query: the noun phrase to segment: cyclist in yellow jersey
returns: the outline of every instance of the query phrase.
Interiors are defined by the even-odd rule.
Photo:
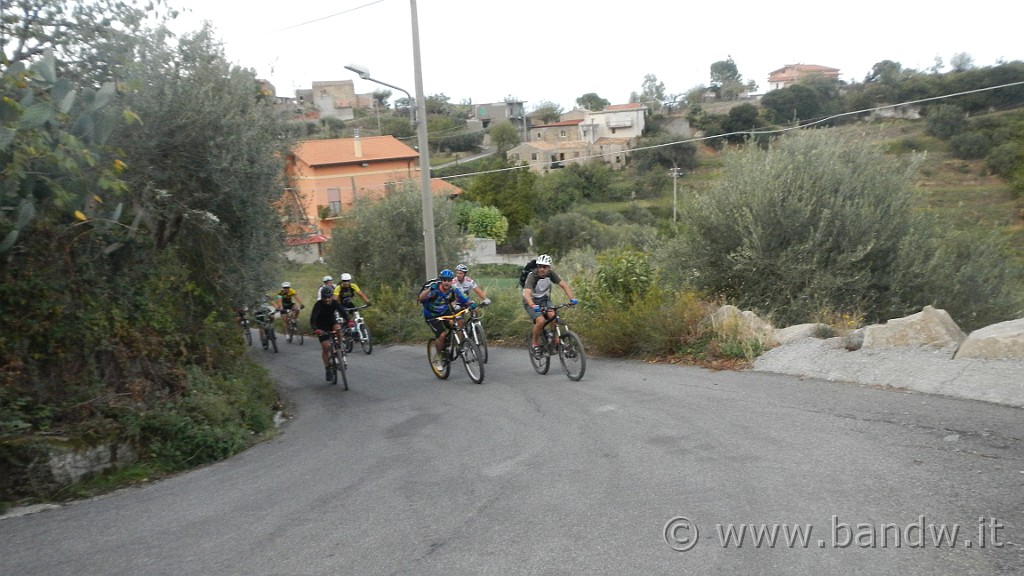
[[[288,333],[286,316],[292,318],[297,319],[300,309],[304,309],[304,305],[297,293],[291,286],[290,282],[283,282],[281,286],[281,290],[276,294],[277,306],[282,312],[281,317],[282,331],[283,335]]]
[[[360,289],[358,285],[352,282],[352,275],[348,273],[343,273],[340,277],[340,282],[334,290],[334,299],[346,308],[353,308],[354,304],[352,300],[354,296],[358,295],[367,305],[370,305],[370,300]],[[348,326],[349,329],[354,329],[354,326]]]

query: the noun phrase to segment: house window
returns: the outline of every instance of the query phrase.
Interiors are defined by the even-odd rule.
[[[534,153],[531,153],[531,160],[537,160],[538,156],[536,152],[532,152]]]
[[[340,190],[339,188],[327,188],[328,210],[329,217],[335,217],[340,216],[341,211]]]
[[[614,134],[616,133],[616,128],[611,128],[611,133]]]
[[[542,133],[539,131],[538,130],[536,137],[539,140],[543,139],[542,138]]]
[[[621,162],[621,157],[617,155],[615,157],[615,163],[617,164]]]
[[[564,139],[567,135],[565,130],[561,130],[560,133],[560,137]]]
[[[520,154],[518,153],[514,153],[514,160],[518,162],[519,160],[520,162]]]
[[[574,158],[578,158],[580,157],[580,153],[579,151],[575,151],[573,156]]]

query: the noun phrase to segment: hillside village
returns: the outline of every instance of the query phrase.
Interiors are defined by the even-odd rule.
[[[329,239],[336,220],[362,202],[379,198],[389,187],[405,181],[419,182],[418,151],[393,136],[360,136],[357,130],[354,138],[316,139],[301,142],[288,162],[287,173],[292,185],[285,192],[284,204],[295,208],[300,217],[290,223],[287,240],[291,259],[312,262],[323,255],[322,245]],[[625,154],[637,145],[646,128],[650,107],[640,102],[612,104],[598,111],[580,107],[563,113],[557,121],[547,123],[537,115],[526,112],[526,102],[511,99],[501,102],[473,104],[464,130],[468,133],[482,133],[484,146],[490,145],[485,132],[495,123],[509,121],[520,134],[521,144],[506,152],[508,160],[517,164],[527,164],[535,173],[563,167],[599,158],[616,170],[625,167]],[[279,114],[303,121],[315,121],[328,118],[344,121],[355,120],[358,110],[374,110],[378,103],[374,93],[357,94],[352,80],[312,81],[312,88],[297,90],[294,97],[278,96],[272,84],[262,80],[261,91],[273,97]],[[790,64],[772,72],[768,79],[769,90],[782,89],[812,75],[838,81],[839,69],[816,65]],[[442,179],[432,178],[432,190],[435,195],[458,195],[462,190]],[[684,139],[692,136],[688,121],[680,117],[673,124],[672,131]],[[758,97],[743,93],[746,101]]]

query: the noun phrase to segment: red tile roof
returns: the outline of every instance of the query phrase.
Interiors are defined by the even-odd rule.
[[[347,138],[320,140],[309,140],[301,142],[297,145],[294,152],[295,156],[311,166],[400,159],[414,159],[419,157],[418,152],[390,135],[386,136],[364,137],[358,139],[361,150],[361,156],[356,155],[356,138]]]
[[[628,103],[626,104],[619,104],[607,106],[603,111],[633,110],[644,106],[640,103]]]

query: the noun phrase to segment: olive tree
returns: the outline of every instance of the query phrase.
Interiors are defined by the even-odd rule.
[[[766,151],[751,145],[726,156],[723,178],[709,191],[699,195],[684,214],[685,245],[679,252],[694,284],[710,292],[723,295],[741,306],[772,314],[781,325],[811,321],[823,310],[863,313],[869,320],[888,320],[932,303],[947,309],[955,319],[974,322],[1010,315],[1018,304],[1008,290],[1019,274],[990,241],[962,238],[950,243],[938,226],[930,225],[912,212],[910,183],[914,165],[903,165],[871,143],[838,138],[827,130],[800,132],[782,139]],[[982,269],[987,269],[985,282],[971,281],[971,290],[964,290],[961,282],[972,278]]]

